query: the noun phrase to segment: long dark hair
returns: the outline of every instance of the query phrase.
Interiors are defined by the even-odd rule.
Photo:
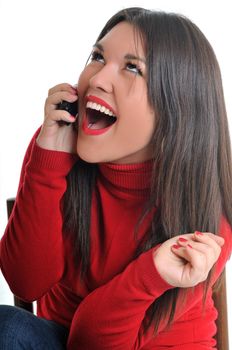
[[[215,55],[208,41],[199,29],[188,19],[178,14],[151,11],[140,8],[129,8],[119,12],[108,21],[97,40],[103,38],[114,26],[123,21],[131,23],[142,40],[146,52],[148,97],[156,116],[156,126],[153,137],[155,171],[152,177],[151,195],[145,209],[144,215],[154,207],[158,207],[144,241],[138,248],[138,255],[156,245],[176,235],[197,231],[218,232],[221,215],[224,215],[232,226],[232,178],[230,141],[220,71]],[[83,277],[88,270],[90,249],[89,228],[91,199],[97,173],[97,165],[79,160],[67,177],[67,190],[64,197],[64,231],[71,233],[74,240],[76,261],[81,264]],[[166,317],[169,324],[173,318],[179,290],[175,288],[164,294],[152,304],[147,313],[149,321],[146,326],[154,325],[156,331],[161,320]]]

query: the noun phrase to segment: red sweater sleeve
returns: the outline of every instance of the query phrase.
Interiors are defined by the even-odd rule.
[[[93,349],[97,350],[112,349],[140,349],[140,341],[138,334],[147,309],[152,303],[157,298],[167,290],[173,287],[166,283],[160,276],[153,263],[153,250],[149,250],[148,252],[144,253],[137,259],[130,263],[123,272],[119,274],[106,284],[96,289],[83,300],[76,312],[72,321],[68,345],[69,350],[77,349],[84,350]]]
[[[14,294],[23,299],[31,301],[39,298],[50,289],[50,287],[60,279],[63,271],[63,263],[62,220],[60,206],[61,199],[66,189],[66,176],[76,160],[76,156],[64,152],[50,151],[41,148],[36,144],[36,140],[39,130],[34,136],[28,148],[24,160],[15,205],[11,216],[1,241],[0,250],[0,260],[2,272]],[[43,279],[38,277],[43,275]]]
[[[99,350],[109,349],[126,350],[138,350],[150,342],[154,337],[152,327],[144,335],[144,330],[142,324],[146,311],[151,304],[168,289],[172,288],[159,275],[153,263],[152,256],[152,249],[142,255],[136,260],[129,264],[123,272],[104,285],[94,291],[85,298],[76,312],[73,319],[71,327],[68,345],[69,350],[77,349],[84,350],[92,349]],[[197,304],[203,301],[204,284],[201,283],[193,289],[188,289],[186,294],[182,295],[187,289],[182,289],[177,303],[177,307],[174,319],[174,323]],[[232,234],[230,225],[223,218],[220,233],[225,238],[225,243],[220,256],[215,267],[213,276],[211,282],[211,287],[221,273],[231,253],[232,247]],[[161,322],[158,333],[165,329],[165,322]]]

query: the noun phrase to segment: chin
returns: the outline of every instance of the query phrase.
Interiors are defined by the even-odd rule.
[[[83,160],[88,163],[97,163],[100,161],[96,158],[98,157],[92,156],[91,157],[88,153],[87,155],[86,152],[82,152],[78,151],[77,153],[79,157]]]
[[[102,157],[98,157],[100,156],[95,152],[97,151],[87,149],[86,147],[78,147],[78,144],[77,146],[77,153],[79,157],[83,160],[88,163],[98,163],[102,162]]]
[[[76,150],[79,157],[86,162],[91,163],[97,163],[110,162],[112,161],[109,153],[108,156],[106,150],[106,149],[100,145],[95,143],[95,144],[92,143],[82,139],[82,137],[78,137],[77,143]]]

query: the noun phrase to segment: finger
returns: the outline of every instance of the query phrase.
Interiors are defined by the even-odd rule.
[[[181,246],[185,246],[189,243],[190,243],[191,239],[192,238],[186,235],[184,237],[182,236],[178,237],[177,241],[177,245],[178,244]]]
[[[46,125],[50,124],[49,123],[49,120],[53,122],[63,122],[61,121],[68,123],[74,123],[76,120],[76,118],[66,111],[62,110],[55,110],[49,114],[48,115],[46,119]],[[59,124],[62,125],[64,124]]]
[[[196,250],[190,245],[188,245],[184,250],[183,254],[184,252],[185,259],[188,259],[188,264],[185,265],[183,273],[183,278],[184,278],[190,283],[193,285],[197,285],[197,284],[206,280],[208,276],[209,271],[210,271],[205,254],[202,253]]]
[[[209,265],[213,265],[218,259],[219,256],[221,252],[221,248],[217,243],[213,242],[213,245],[210,241],[211,244],[209,244],[198,242],[194,242],[194,240],[191,244],[192,248],[201,253],[205,255],[207,259]]]
[[[58,92],[54,94],[47,97],[47,99],[45,103],[45,114],[47,117],[51,110],[56,110],[57,108],[57,104],[62,102],[64,100],[70,102],[74,102],[78,99],[77,95],[71,94],[68,92]]]
[[[65,91],[60,91],[48,96],[47,101],[48,103],[56,105],[61,102],[65,100],[66,101],[70,102],[74,102],[78,98],[76,94],[73,94],[69,92]]]
[[[194,249],[192,245],[189,242],[186,246],[182,246],[178,244],[175,244],[171,246],[172,251],[179,257],[185,260],[187,261],[185,262],[191,262],[191,255],[189,255],[189,249],[190,251]],[[200,251],[195,250],[195,251],[200,254],[198,255],[205,254]]]
[[[209,246],[215,247],[216,250],[217,248],[223,246],[224,242],[224,240],[222,237],[214,235],[215,234],[209,233],[204,233],[196,231],[194,234],[187,234],[183,236],[179,236],[177,239],[177,244],[182,245],[180,246],[185,246],[189,243],[191,244],[194,242],[199,242],[205,244]]]
[[[194,236],[195,239],[201,242],[209,243],[210,241],[211,240],[212,240],[218,244],[219,246],[223,246],[224,244],[224,238],[220,236],[213,234],[209,232],[204,232],[204,233],[199,231],[195,231]]]
[[[209,237],[207,238],[209,239],[205,239],[205,242],[201,242],[192,240],[187,240],[187,242],[181,242],[184,241],[179,239],[178,244],[173,246],[175,248],[175,253],[179,255],[180,257],[185,258],[183,259],[188,258],[188,253],[186,256],[186,248],[190,248],[199,253],[199,257],[200,256],[205,258],[200,260],[205,263],[205,267],[203,266],[205,269],[210,270],[217,260],[221,252],[221,247],[213,240]],[[178,249],[181,248],[183,249]],[[198,265],[197,263],[196,266]]]
[[[66,83],[62,83],[60,84],[59,84],[55,86],[50,89],[49,88],[48,95],[48,96],[52,95],[57,92],[62,91],[66,91],[72,93],[78,92],[77,91],[77,87],[76,85],[72,86],[71,84]]]
[[[224,243],[224,239],[211,233],[204,233],[196,231],[194,237],[196,244],[193,241],[193,245],[196,249],[200,250],[204,249],[207,254],[207,251],[212,254],[214,253],[216,261],[217,260],[219,256],[221,251],[221,247]]]
[[[205,254],[200,252],[196,250],[189,244],[185,247],[178,246],[180,247],[178,248],[176,247],[177,245],[172,246],[172,250],[175,254],[181,258],[186,261],[186,262],[183,268],[182,279],[183,286],[187,287],[189,286],[193,286],[205,280],[207,277],[210,269],[209,268]]]

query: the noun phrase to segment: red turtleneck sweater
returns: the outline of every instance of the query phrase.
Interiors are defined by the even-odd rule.
[[[152,249],[134,259],[134,256],[138,242],[134,237],[134,229],[148,194],[151,169],[151,162],[134,165],[123,165],[103,164],[99,166],[100,171],[96,192],[93,196],[91,219],[91,265],[87,278],[81,283],[79,279],[80,271],[74,267],[71,242],[62,235],[61,199],[66,189],[66,176],[76,160],[76,156],[61,152],[50,151],[39,148],[35,142],[37,133],[30,143],[24,160],[15,207],[2,240],[0,248],[1,269],[13,292],[24,300],[37,300],[37,312],[39,316],[56,321],[71,329],[67,349],[72,350],[129,350],[174,349],[183,350],[212,349],[215,344],[213,337],[216,331],[215,322],[217,314],[209,291],[204,310],[202,314],[203,287],[201,283],[188,293],[184,304],[180,296],[174,321],[170,329],[165,329],[164,324],[160,325],[158,334],[154,337],[151,330],[144,335],[142,324],[147,309],[155,300],[171,287],[159,275],[153,263]],[[231,253],[232,237],[231,227],[222,219],[220,233],[226,240],[215,269],[214,280],[218,277]],[[143,237],[149,222],[148,217],[143,223],[138,233],[138,239]]]

